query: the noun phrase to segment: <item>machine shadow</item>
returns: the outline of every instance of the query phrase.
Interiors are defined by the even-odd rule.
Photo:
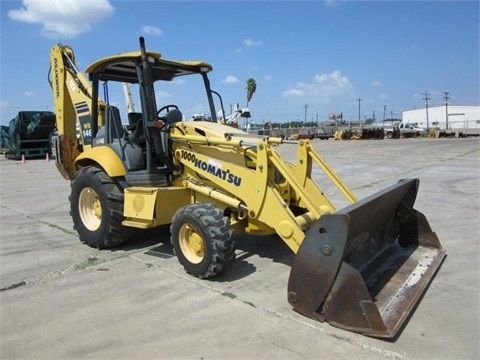
[[[223,282],[234,281],[245,277],[257,271],[255,261],[250,260],[252,257],[257,256],[263,259],[269,259],[275,263],[280,263],[291,267],[295,255],[282,240],[278,235],[259,236],[240,234],[242,235],[235,235],[236,251],[236,258],[233,262],[230,268],[221,273],[220,275],[209,279],[211,281]],[[170,239],[170,234],[169,225],[165,225],[156,228],[143,230],[137,229],[128,242],[109,251],[114,252],[123,252],[136,250],[141,251],[145,254],[161,258],[168,259],[176,257]]]
[[[262,236],[247,235],[243,234],[235,237],[236,247],[236,258],[231,268],[217,277],[211,279],[214,281],[223,282],[234,281],[245,277],[257,271],[255,264],[255,260],[251,261],[250,258],[257,256],[263,259],[269,259],[275,263],[280,263],[291,267],[294,258],[294,254],[281,239],[278,235]]]
[[[127,251],[138,250],[140,251],[146,249],[147,251],[161,247],[161,250],[170,255],[174,257],[173,251],[173,247],[171,246],[170,239],[169,225],[165,225],[150,229],[135,229],[134,232],[128,241],[121,245],[110,250],[113,251]]]

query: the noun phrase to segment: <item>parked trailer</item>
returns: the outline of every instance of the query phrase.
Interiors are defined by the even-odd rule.
[[[43,157],[47,154],[52,156],[52,149],[51,136],[56,126],[56,119],[53,112],[45,111],[20,111],[15,118],[10,121],[8,135],[8,150],[4,155],[9,159],[13,159],[18,160],[22,158],[22,154],[26,158],[32,158]]]
[[[10,149],[9,144],[9,126],[6,126],[2,125],[1,128],[0,147],[0,153],[3,154],[5,153]]]

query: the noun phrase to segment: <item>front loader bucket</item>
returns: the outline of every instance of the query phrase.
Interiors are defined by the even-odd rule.
[[[440,266],[446,254],[424,215],[413,208],[419,184],[419,179],[403,180],[334,214],[323,216],[309,228],[293,262],[288,285],[288,300],[295,310],[304,315],[320,321],[326,321],[336,327],[374,337],[392,338],[396,335]]]

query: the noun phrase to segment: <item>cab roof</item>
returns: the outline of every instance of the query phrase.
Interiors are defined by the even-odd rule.
[[[142,63],[140,50],[135,52],[123,53],[101,59],[91,64],[86,70],[90,77],[94,74],[99,74],[100,81],[106,81],[110,80],[115,81],[133,83],[138,83],[138,79],[136,69],[136,64]],[[200,61],[179,61],[163,59],[160,53],[156,52],[147,51],[147,55],[151,66],[153,79],[155,81],[160,80],[169,81],[176,77],[190,74],[211,72],[213,68],[210,64]]]

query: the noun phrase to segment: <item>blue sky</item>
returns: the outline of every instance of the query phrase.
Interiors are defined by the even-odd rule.
[[[213,89],[221,93],[226,106],[236,103],[246,107],[246,79],[255,78],[258,88],[249,105],[254,122],[273,121],[279,122],[303,120],[307,104],[307,120],[326,120],[331,112],[342,112],[347,120],[358,119],[359,97],[362,118],[375,116],[377,120],[382,120],[386,104],[386,117],[401,117],[402,111],[425,106],[422,93],[430,93],[430,106],[441,105],[445,91],[449,92],[450,105],[479,105],[479,1],[235,1],[140,1],[86,0],[37,0],[7,1],[1,0],[1,83],[0,108],[1,124],[7,124],[19,110],[53,110],[51,91],[47,81],[50,48],[57,43],[69,44],[74,50],[79,69],[83,70],[95,60],[118,53],[138,50],[138,36],[145,36],[148,50],[159,51],[166,58],[181,60],[201,60],[211,63],[214,69],[210,76]],[[182,95],[170,93],[168,88],[159,91],[158,103],[162,106],[162,96],[186,109],[191,106],[188,86],[183,86]]]

